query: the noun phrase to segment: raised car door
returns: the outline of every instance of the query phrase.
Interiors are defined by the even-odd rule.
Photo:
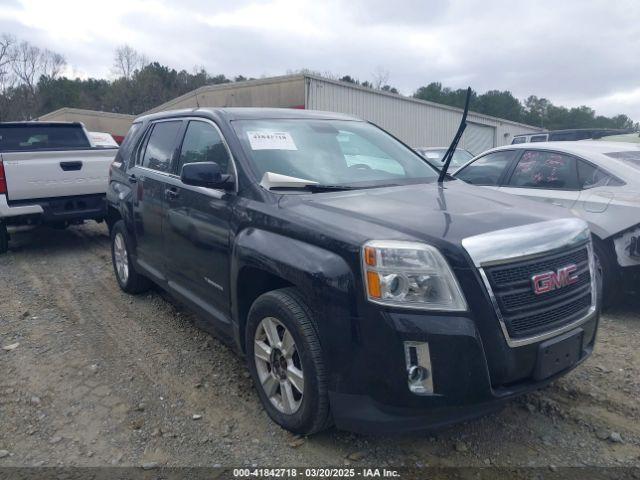
[[[136,162],[128,171],[128,177],[133,193],[133,210],[136,244],[136,256],[138,264],[149,274],[159,280],[165,280],[165,256],[162,231],[165,205],[165,191],[170,172],[172,159],[177,146],[178,135],[183,125],[183,120],[166,120],[152,124],[137,155]]]
[[[576,157],[556,152],[543,150],[526,150],[519,159],[508,179],[500,189],[501,191],[566,208],[572,208],[578,199],[579,195]]]
[[[217,162],[226,173],[234,174],[234,167],[229,150],[217,126],[211,121],[204,119],[191,119],[188,124],[166,189],[167,223],[164,232],[169,286],[217,319],[224,322],[230,317],[230,298],[229,294],[230,274],[230,221],[232,207],[236,197],[235,192],[185,185],[180,180],[182,164],[199,162]]]

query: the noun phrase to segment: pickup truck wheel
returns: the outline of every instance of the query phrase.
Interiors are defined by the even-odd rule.
[[[148,279],[135,271],[130,255],[131,249],[130,247],[131,243],[128,236],[124,222],[121,220],[115,223],[111,231],[111,245],[112,259],[114,270],[118,284],[123,291],[133,294],[141,293],[149,289],[150,283]]]
[[[287,288],[265,293],[255,301],[249,312],[246,334],[246,352],[250,371],[261,401],[269,416],[282,427],[297,434],[309,435],[327,428],[330,422],[326,375],[321,349],[312,314],[301,295],[295,288]]]
[[[9,237],[6,225],[4,223],[0,222],[0,254],[5,254],[8,250],[8,245]]]
[[[604,308],[609,307],[615,304],[622,294],[621,277],[616,259],[611,255],[606,246],[601,240],[594,238],[593,241],[597,282],[600,305]]]

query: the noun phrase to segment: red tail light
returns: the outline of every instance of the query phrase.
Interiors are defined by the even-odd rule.
[[[2,161],[0,161],[0,194],[7,194],[7,185],[4,168]]]

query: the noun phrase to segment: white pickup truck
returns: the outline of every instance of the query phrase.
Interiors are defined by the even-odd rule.
[[[9,230],[18,227],[43,224],[61,227],[91,219],[101,222],[105,216],[105,199],[110,165],[117,152],[117,147],[103,145],[95,142],[81,123],[61,122],[10,122],[0,124],[0,254],[8,250]]]

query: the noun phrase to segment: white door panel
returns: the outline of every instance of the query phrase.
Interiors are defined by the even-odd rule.
[[[572,208],[577,201],[579,197],[580,192],[576,191],[557,190],[547,189],[539,189],[515,187],[501,187],[499,191],[525,197],[534,200],[562,207],[567,208]]]

